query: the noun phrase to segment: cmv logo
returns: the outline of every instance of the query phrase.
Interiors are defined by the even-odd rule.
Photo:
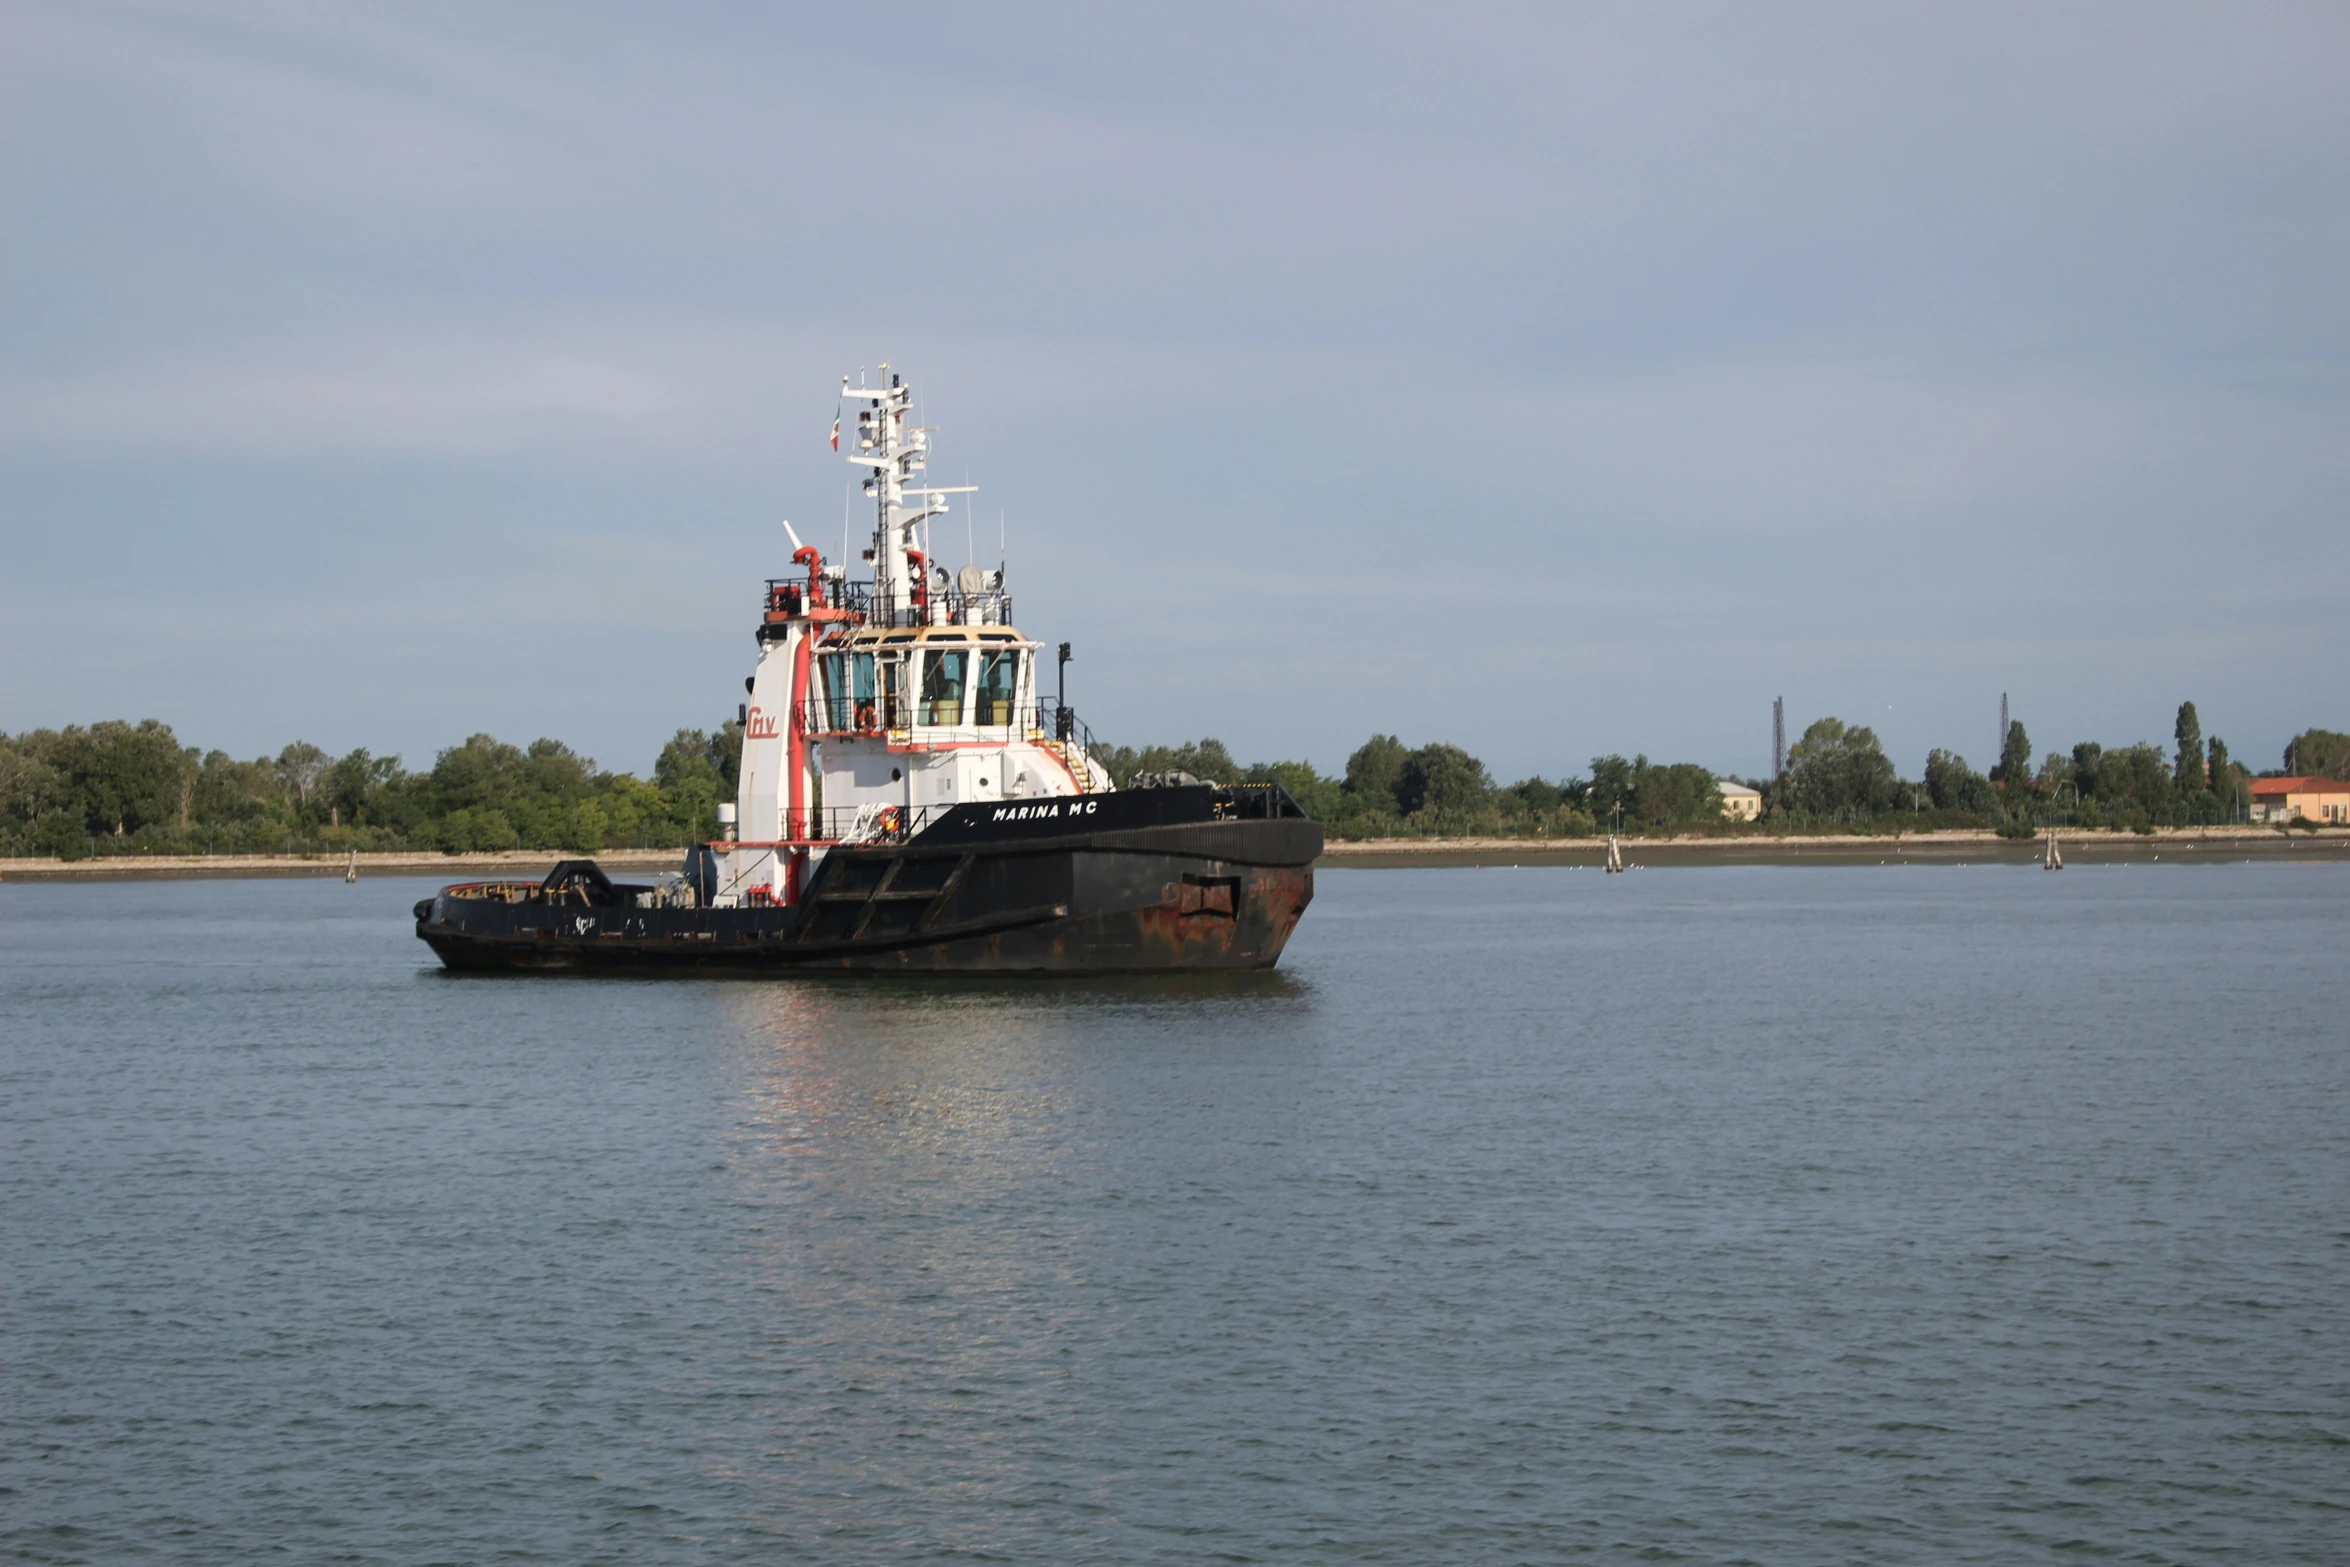
[[[1075,818],[1094,814],[1098,809],[1099,801],[1090,799],[997,807],[990,818],[991,821],[1014,821],[1053,818]]]
[[[745,732],[746,738],[753,739],[780,738],[780,720],[775,715],[767,713],[756,705],[749,707],[746,715]]]

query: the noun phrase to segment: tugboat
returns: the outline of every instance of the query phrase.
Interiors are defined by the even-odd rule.
[[[737,800],[719,809],[721,838],[689,848],[681,868],[648,885],[614,883],[593,860],[562,860],[544,880],[458,883],[415,905],[416,932],[453,971],[1148,973],[1272,968],[1310,900],[1324,833],[1282,789],[1163,776],[1120,790],[1095,758],[1093,737],[1062,700],[1043,706],[1037,665],[1044,646],[1015,629],[1003,570],[968,565],[952,576],[930,558],[927,524],[972,487],[925,483],[931,431],[912,423],[913,390],[883,364],[887,385],[842,385],[842,404],[860,403],[850,462],[869,471],[862,487],[877,503],[868,577],[857,578],[789,531],[797,575],[767,580],[746,704]]]

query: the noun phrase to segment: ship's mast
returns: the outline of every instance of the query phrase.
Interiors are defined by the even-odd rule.
[[[917,482],[926,469],[932,431],[910,422],[913,391],[884,363],[878,367],[886,386],[851,386],[843,376],[843,398],[864,401],[858,413],[856,445],[848,460],[869,470],[863,489],[877,501],[873,549],[874,585],[869,623],[886,626],[914,624],[929,617],[931,565],[921,547],[918,525],[947,511],[947,495],[972,492],[973,486],[928,487]]]

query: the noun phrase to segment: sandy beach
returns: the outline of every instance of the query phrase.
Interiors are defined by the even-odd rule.
[[[350,862],[347,854],[317,855],[123,856],[67,862],[52,859],[0,858],[0,881],[134,880],[183,878],[342,877]],[[506,878],[542,878],[557,860],[573,856],[563,851],[519,851],[515,852],[449,854],[425,852],[360,853],[356,858],[360,876],[437,876],[449,882]],[[603,851],[593,856],[606,870],[641,874],[677,868],[683,859],[681,849]]]

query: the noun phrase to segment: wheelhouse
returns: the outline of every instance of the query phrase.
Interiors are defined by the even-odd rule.
[[[1107,791],[1114,783],[1091,755],[1090,735],[1058,698],[1047,708],[1039,688],[1038,645],[1014,628],[1003,567],[967,564],[953,574],[933,561],[929,526],[972,487],[930,485],[920,477],[931,454],[930,430],[914,421],[912,390],[893,374],[883,386],[842,386],[842,400],[860,403],[853,463],[869,471],[864,490],[875,502],[869,578],[856,578],[786,528],[802,578],[769,578],[757,636],[760,656],[747,683],[735,834],[712,846],[724,868],[716,900],[795,903],[814,866],[833,845],[906,839],[943,811],[965,803],[1042,799]]]
[[[1048,715],[1036,692],[1036,656],[1041,647],[1009,627],[954,626],[836,631],[817,642],[810,693],[802,719],[813,741],[881,735],[904,745],[1004,744],[1017,737],[1046,735]]]

